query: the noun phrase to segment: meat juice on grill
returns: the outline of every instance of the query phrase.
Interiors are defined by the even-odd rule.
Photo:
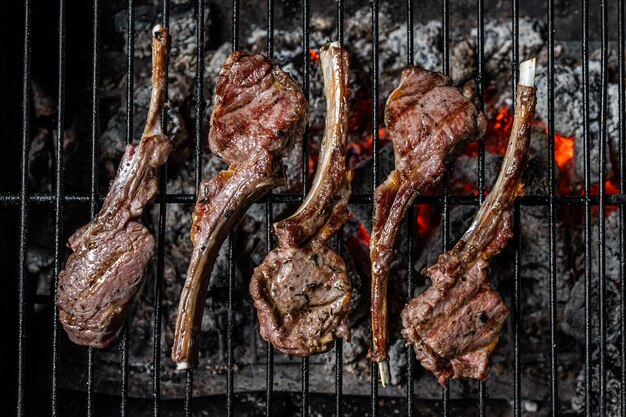
[[[481,206],[473,222],[465,234],[451,250],[440,255],[437,263],[423,271],[431,280],[431,286],[405,306],[401,314],[403,327],[402,335],[409,343],[414,345],[415,352],[423,367],[431,371],[442,385],[450,378],[473,378],[483,380],[487,378],[491,353],[497,344],[501,330],[509,312],[500,295],[490,285],[487,278],[488,261],[505,247],[512,234],[513,205],[516,198],[524,194],[522,175],[527,163],[530,147],[530,129],[536,102],[536,89],[534,85],[534,59],[520,64],[520,83],[517,87],[517,101],[512,131],[501,170],[493,189]]]
[[[257,310],[261,336],[278,350],[295,356],[306,356],[327,351],[332,348],[335,338],[351,338],[347,323],[352,286],[346,271],[345,263],[339,255],[327,246],[327,240],[340,229],[347,217],[347,205],[351,190],[352,172],[346,168],[345,157],[348,125],[349,75],[349,54],[336,41],[321,47],[320,58],[323,73],[326,102],[326,121],[324,135],[320,148],[319,161],[311,189],[300,208],[290,217],[274,224],[274,232],[278,239],[279,246],[271,251],[260,266],[256,268],[250,283],[250,292]]]
[[[198,362],[198,339],[210,276],[221,245],[251,205],[272,189],[286,183],[282,158],[291,151],[295,143],[301,139],[308,121],[308,106],[303,93],[297,83],[272,60],[261,55],[249,55],[235,50],[227,59],[220,72],[216,87],[209,139],[210,149],[229,165],[228,169],[201,183],[191,228],[191,239],[194,246],[178,309],[173,347],[171,356],[179,369],[195,368]]]
[[[388,98],[385,111],[385,124],[394,148],[395,169],[383,183],[375,189],[373,228],[370,241],[370,252],[372,283],[371,296],[372,348],[367,356],[373,361],[378,363],[382,385],[388,385],[390,378],[388,366],[387,341],[387,289],[394,242],[407,211],[416,197],[437,183],[443,175],[446,162],[461,148],[471,141],[485,134],[487,124],[485,117],[476,107],[473,88],[468,84],[462,90],[452,85],[452,80],[443,74],[429,71],[410,65],[403,71],[399,85]]]
[[[166,83],[171,39],[167,29],[158,26],[153,29],[152,44],[153,59],[152,94],[145,129],[138,145],[127,145],[117,172],[99,213],[92,221],[75,232],[69,239],[68,245],[73,251],[59,275],[56,296],[56,303],[59,309],[59,319],[71,340],[77,344],[100,348],[105,348],[114,342],[122,328],[135,296],[142,284],[144,271],[154,253],[155,239],[144,226],[134,220],[141,215],[145,206],[154,199],[157,191],[156,169],[165,163],[171,149],[171,144],[162,130],[160,117],[166,100]]]

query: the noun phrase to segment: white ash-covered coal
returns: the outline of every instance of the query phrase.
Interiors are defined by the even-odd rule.
[[[549,408],[549,245],[547,208],[521,206],[521,307],[522,395],[529,415],[547,415]],[[575,206],[557,208],[557,290],[559,325],[559,373],[564,383],[559,387],[562,412],[580,412],[584,358],[583,211]],[[196,69],[195,1],[171,0],[170,32],[173,37],[169,75],[168,131],[174,145],[168,165],[167,192],[194,194],[194,85]],[[265,343],[261,340],[247,287],[252,271],[267,253],[265,204],[253,204],[235,234],[235,389],[240,392],[265,390]],[[365,358],[370,341],[368,233],[371,229],[371,206],[350,205],[352,216],[343,230],[343,252],[353,285],[352,341],[343,343],[343,393],[369,396],[369,364]],[[126,6],[113,1],[106,9],[108,29],[103,39],[103,66],[101,84],[101,131],[98,142],[100,192],[104,191],[117,166],[125,144],[126,126]],[[353,194],[371,194],[371,9],[354,4],[346,9],[344,46],[351,52],[351,105],[349,162],[356,171]],[[581,52],[568,46],[556,50],[555,83],[555,117],[558,189],[563,193],[579,196],[583,179]],[[505,13],[500,20],[485,20],[485,111],[490,122],[485,144],[485,186],[488,191],[499,172],[511,120],[511,21]],[[309,172],[314,167],[324,125],[323,87],[317,52],[324,43],[335,38],[335,16],[333,7],[311,13],[310,51],[303,51],[299,10],[277,11],[289,22],[277,25],[274,36],[274,58],[301,84],[303,54],[310,55],[310,143]],[[184,396],[184,374],[177,373],[169,356],[178,301],[192,247],[189,238],[192,204],[168,204],[166,213],[161,352],[161,397],[168,400]],[[225,393],[228,263],[226,246],[217,260],[209,288],[201,336],[200,368],[194,373],[194,395],[205,396]],[[534,17],[520,18],[520,58],[538,56],[538,121],[533,128],[531,157],[525,175],[526,195],[546,196],[548,188],[548,159],[545,25]],[[130,397],[151,397],[156,259],[149,271],[130,323]],[[207,2],[204,43],[204,99],[202,176],[207,179],[226,166],[209,152],[206,138],[215,79],[231,48],[224,21],[230,14],[227,6]],[[52,188],[48,171],[52,163],[55,109],[53,91],[42,78],[32,77],[35,119],[30,157],[30,180],[32,192],[49,192]],[[382,3],[379,20],[379,114],[383,114],[385,99],[395,86],[406,63],[406,27],[402,12]],[[619,356],[618,294],[618,209],[607,209],[608,358],[609,398],[618,398]],[[138,137],[143,127],[149,95],[150,28],[157,22],[156,6],[150,0],[136,5],[133,137]],[[65,134],[66,192],[86,192],[89,188],[89,106],[75,106]],[[33,217],[27,271],[37,279],[38,293],[48,293],[53,261],[52,214]],[[486,384],[490,398],[504,414],[513,397],[513,336],[510,321],[493,356],[493,369]],[[441,206],[420,204],[415,211],[416,271],[434,263],[441,250]],[[476,77],[476,30],[472,21],[450,27],[450,75],[459,85]],[[429,70],[441,70],[442,22],[430,13],[414,27],[415,63]],[[392,386],[380,390],[381,395],[405,396],[406,349],[399,336],[401,303],[390,303],[390,358]],[[449,184],[451,195],[475,195],[478,181],[477,146],[469,146],[450,167]],[[600,82],[598,53],[592,53],[590,68],[590,123],[592,182],[597,183],[598,163]],[[96,353],[95,391],[112,394],[119,393],[120,352],[116,347]],[[86,352],[62,340],[62,388],[83,389],[86,376]],[[512,303],[514,241],[492,264],[490,277],[509,307]],[[607,176],[613,182],[617,173],[617,85],[613,71],[609,85]],[[390,279],[389,300],[406,300],[407,230],[402,228]],[[334,352],[311,358],[310,390],[319,393],[334,393]],[[266,46],[265,21],[242,9],[241,50],[264,53]],[[274,390],[300,391],[300,361],[277,354],[275,360]],[[449,242],[455,242],[471,221],[475,206],[451,206]],[[301,193],[302,148],[296,148],[287,162],[288,185],[278,192]],[[442,393],[433,376],[417,367],[415,388],[418,399],[439,400]],[[385,178],[393,166],[393,154],[380,118],[379,178]],[[87,218],[87,205],[67,205],[65,231],[70,234]],[[453,381],[450,398],[475,398],[478,386],[475,381]],[[156,233],[160,208],[156,205],[148,209],[143,222]],[[280,219],[296,206],[274,203],[273,219]],[[597,254],[593,254],[592,283],[597,288]],[[417,273],[416,294],[428,285]],[[596,360],[599,351],[594,343],[593,356]]]

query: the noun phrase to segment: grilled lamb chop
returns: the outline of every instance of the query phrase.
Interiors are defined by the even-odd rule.
[[[517,103],[513,127],[501,171],[492,191],[481,206],[471,226],[454,248],[440,256],[438,262],[423,272],[431,279],[433,285],[406,305],[401,314],[404,329],[402,333],[408,342],[414,344],[416,355],[424,367],[434,373],[442,386],[448,379],[465,377],[484,380],[487,376],[491,352],[497,344],[502,326],[508,315],[508,310],[499,294],[492,289],[487,279],[488,259],[502,251],[511,235],[513,201],[523,193],[522,173],[528,161],[530,129],[536,102],[536,89],[534,85],[534,75],[535,59],[520,64],[521,81],[517,90]]]
[[[311,190],[300,208],[290,217],[274,225],[274,232],[278,238],[279,247],[271,251],[262,264],[256,268],[250,283],[250,292],[257,310],[261,336],[279,350],[292,355],[306,356],[327,351],[332,347],[336,337],[349,339],[350,333],[346,323],[351,295],[351,286],[343,259],[326,245],[327,240],[340,229],[347,216],[347,205],[351,190],[352,172],[345,168],[345,154],[348,123],[349,73],[349,57],[347,51],[339,46],[339,42],[333,42],[322,47],[320,57],[325,85],[327,119],[319,157],[319,163]]]
[[[393,247],[397,232],[408,209],[417,195],[431,187],[440,180],[445,170],[445,163],[460,148],[472,140],[483,135],[486,129],[486,118],[475,106],[473,89],[468,85],[461,91],[453,85],[451,79],[444,75],[411,66],[403,71],[399,86],[393,91],[387,101],[385,113],[385,123],[394,146],[395,169],[375,191],[374,215],[370,246],[371,272],[372,277],[371,292],[371,312],[373,347],[368,356],[373,362],[378,362],[381,381],[384,387],[390,380],[387,351],[387,290],[389,270],[393,254]]]
[[[210,275],[221,245],[235,225],[240,221],[250,205],[272,189],[286,183],[282,158],[287,155],[303,134],[308,120],[308,108],[304,95],[299,87],[286,72],[282,71],[276,62],[261,55],[249,55],[236,51],[229,56],[220,72],[217,84],[209,141],[211,149],[230,165],[229,169],[202,183],[193,216],[191,236],[194,247],[185,283],[180,299],[173,346],[171,355],[179,370],[198,366],[198,338]]]
[[[149,230],[133,220],[140,216],[145,206],[154,199],[157,189],[156,169],[165,163],[171,149],[171,144],[161,128],[160,118],[166,99],[166,83],[171,39],[166,28],[158,26],[153,29],[152,49],[153,53],[153,85],[146,125],[139,146],[127,145],[115,178],[99,213],[92,221],[75,232],[69,239],[69,246],[74,252],[69,256],[65,268],[59,273],[56,301],[59,311],[59,319],[73,343],[105,349],[116,339],[129,312],[133,300],[143,281],[143,273],[154,252],[155,241]]]

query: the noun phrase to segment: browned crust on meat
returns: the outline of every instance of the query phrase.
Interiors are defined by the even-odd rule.
[[[387,360],[387,291],[389,270],[393,254],[393,248],[398,229],[415,197],[437,183],[445,172],[445,163],[465,144],[483,135],[486,129],[486,120],[483,114],[477,110],[473,102],[473,92],[469,87],[461,91],[452,85],[452,81],[445,75],[410,66],[403,71],[399,86],[390,94],[385,111],[385,122],[394,147],[396,169],[390,175],[375,191],[373,227],[370,243],[370,253],[372,278],[371,291],[372,348],[368,356],[372,361],[379,362]]]
[[[69,239],[68,245],[73,251],[59,275],[55,300],[59,310],[59,319],[71,340],[78,344],[100,348],[107,348],[117,337],[131,308],[133,300],[143,281],[143,274],[154,252],[154,239],[146,228],[133,220],[141,215],[145,206],[154,199],[157,189],[156,169],[165,163],[171,150],[171,144],[161,130],[160,116],[165,103],[165,89],[171,39],[166,28],[157,27],[153,32],[153,61],[152,94],[144,133],[138,145],[128,145],[123,156],[114,179],[99,213],[92,221],[75,232]]]
[[[325,245],[308,244],[296,248],[290,247],[273,249],[260,266],[256,268],[250,283],[250,292],[257,310],[260,327],[260,333],[264,340],[271,342],[275,348],[285,353],[298,356],[307,356],[328,351],[333,347],[335,338],[350,339],[350,333],[346,323],[351,295],[351,284],[347,276],[345,265],[341,257]]]
[[[536,88],[518,85],[518,91],[516,115],[504,162],[494,188],[480,208],[471,226],[454,248],[440,256],[438,262],[423,272],[433,283],[426,291],[413,299],[404,309],[401,315],[404,329],[402,333],[408,342],[414,344],[416,355],[424,367],[434,373],[442,385],[449,379],[466,377],[484,380],[489,372],[490,355],[497,344],[502,327],[508,316],[508,310],[499,294],[491,288],[487,278],[488,260],[503,250],[512,234],[512,212],[515,199],[523,194],[522,174],[527,163],[529,151],[530,129],[536,102]]]
[[[320,147],[319,162],[311,189],[304,202],[293,215],[274,224],[274,232],[281,247],[293,247],[306,241],[316,234],[317,230],[325,224],[331,214],[331,199],[335,198],[338,190],[344,180],[346,147],[348,126],[349,84],[349,54],[345,49],[334,47],[322,47],[321,51],[326,101],[326,120],[324,136]]]
[[[215,260],[222,244],[232,229],[240,220],[252,203],[274,188],[285,184],[284,167],[280,159],[263,150],[256,157],[237,167],[224,172],[201,184],[201,192],[193,214],[193,223],[191,229],[191,238],[194,245],[186,280],[181,295],[171,356],[174,362],[190,367],[197,367],[198,353],[197,338],[199,334],[208,284]]]
[[[239,164],[263,149],[277,156],[286,156],[303,134],[308,121],[308,106],[302,90],[289,74],[282,70],[276,61],[259,54],[251,55],[235,50],[227,59],[220,72],[216,87],[209,139],[210,149],[230,165]]]
[[[257,310],[261,336],[279,350],[291,355],[304,356],[325,352],[332,348],[335,338],[350,339],[347,317],[350,311],[351,286],[343,259],[326,245],[328,239],[340,229],[347,217],[347,206],[351,191],[352,171],[345,168],[345,153],[348,113],[349,60],[347,52],[334,42],[322,48],[321,56],[327,103],[327,116],[325,133],[320,152],[320,162],[309,194],[296,214],[285,220],[276,224],[274,229],[280,243],[255,270],[250,283],[250,292]]]
[[[284,168],[281,158],[290,152],[296,141],[300,140],[308,120],[308,105],[300,88],[275,61],[260,55],[249,55],[235,50],[227,59],[220,72],[216,87],[209,139],[210,148],[230,165],[229,169],[202,183],[193,217],[191,236],[194,247],[179,305],[173,346],[171,356],[179,369],[194,368],[198,362],[198,340],[208,284],[217,254],[224,240],[252,203],[274,188],[285,184]]]

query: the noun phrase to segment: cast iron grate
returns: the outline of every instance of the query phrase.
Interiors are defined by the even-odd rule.
[[[606,323],[604,311],[606,296],[605,206],[620,206],[620,253],[624,255],[626,183],[624,28],[624,1],[617,0],[619,97],[619,194],[606,195],[605,140],[600,141],[599,173],[599,196],[591,196],[589,118],[589,0],[581,0],[582,32],[584,150],[584,196],[557,196],[555,183],[554,108],[554,0],[547,0],[548,46],[548,87],[549,187],[547,196],[524,196],[515,203],[515,267],[511,318],[514,338],[513,410],[515,416],[521,416],[520,305],[520,278],[521,258],[520,213],[523,206],[546,206],[549,214],[550,350],[550,406],[552,416],[559,413],[557,356],[556,241],[556,207],[563,205],[584,206],[585,314],[585,416],[592,414],[592,350],[596,343],[599,348],[599,415],[606,415]],[[25,414],[25,369],[26,307],[25,290],[27,239],[30,204],[48,204],[54,206],[55,220],[53,292],[62,263],[63,207],[70,202],[88,204],[92,218],[96,213],[102,197],[97,186],[97,134],[98,130],[101,9],[100,0],[93,0],[91,132],[91,173],[89,194],[66,194],[63,187],[63,140],[65,97],[65,54],[66,0],[59,0],[58,41],[58,102],[54,192],[49,194],[30,194],[28,187],[28,160],[30,129],[31,0],[25,0],[22,102],[21,186],[17,194],[0,194],[0,205],[19,205],[18,360],[17,417]],[[166,193],[166,166],[159,171],[159,193],[155,203],[159,205],[158,242],[153,339],[152,388],[153,416],[160,416],[160,349],[162,314],[161,308],[164,261],[165,216],[168,204],[189,204],[195,202],[195,195]],[[203,95],[203,63],[204,1],[198,0],[196,20],[197,60],[195,87],[195,183],[197,191],[201,178]],[[478,196],[449,196],[446,177],[442,195],[418,196],[415,204],[441,205],[443,209],[443,250],[449,247],[449,209],[451,205],[479,205],[484,197],[484,142],[478,144]],[[370,0],[372,45],[371,64],[373,155],[373,189],[378,183],[378,146],[379,104],[378,0]],[[233,329],[234,265],[232,261],[234,240],[233,235],[229,239],[229,274],[226,349],[226,408],[228,416],[234,416]],[[127,101],[126,140],[132,142],[135,9],[134,0],[128,0],[127,18],[128,22]],[[600,115],[601,137],[606,139],[608,36],[607,0],[601,0],[601,92]],[[304,187],[302,195],[272,193],[261,202],[266,205],[266,231],[267,249],[271,248],[272,203],[300,203],[307,191],[308,142],[305,134],[302,175]],[[599,341],[591,340],[591,256],[593,242],[599,245]],[[480,105],[484,106],[484,0],[477,0],[477,82]],[[55,307],[53,317],[51,398],[51,415],[58,415],[57,383],[59,352],[58,312]],[[120,415],[127,416],[128,382],[128,326],[120,342],[121,366]],[[519,0],[511,0],[513,45],[511,63],[514,98],[519,57]],[[623,290],[620,295],[621,340],[621,416],[626,415],[625,319],[624,294]],[[342,342],[338,341],[335,350],[335,370],[336,416],[342,416]],[[407,351],[406,415],[414,416],[413,373],[416,365],[410,346]],[[441,0],[443,39],[443,73],[449,72],[449,0]],[[266,416],[272,413],[274,350],[268,344],[266,360]],[[410,295],[414,288],[414,222],[407,220],[408,288]],[[413,0],[406,0],[407,64],[413,64]],[[302,391],[301,414],[307,417],[309,409],[309,359],[302,359]],[[87,416],[93,416],[94,352],[89,348],[87,380]],[[273,56],[274,0],[267,0],[267,56]],[[302,0],[303,51],[309,51],[309,0]],[[371,366],[371,416],[378,415],[377,366]],[[233,50],[238,48],[240,0],[233,0],[232,29]],[[186,371],[184,416],[191,416],[193,371]],[[336,0],[337,39],[343,41],[344,1]],[[487,395],[485,384],[480,381],[478,403],[480,417],[485,415]],[[303,53],[303,90],[308,99],[309,54]],[[599,235],[591,236],[592,206],[598,206]],[[373,195],[353,195],[349,204],[372,204]],[[447,384],[442,390],[442,416],[449,414],[449,393]],[[169,0],[163,0],[161,14],[164,27],[169,24]],[[626,262],[622,255],[619,264],[619,279],[623,288]],[[162,123],[167,128],[167,111],[162,116]]]

